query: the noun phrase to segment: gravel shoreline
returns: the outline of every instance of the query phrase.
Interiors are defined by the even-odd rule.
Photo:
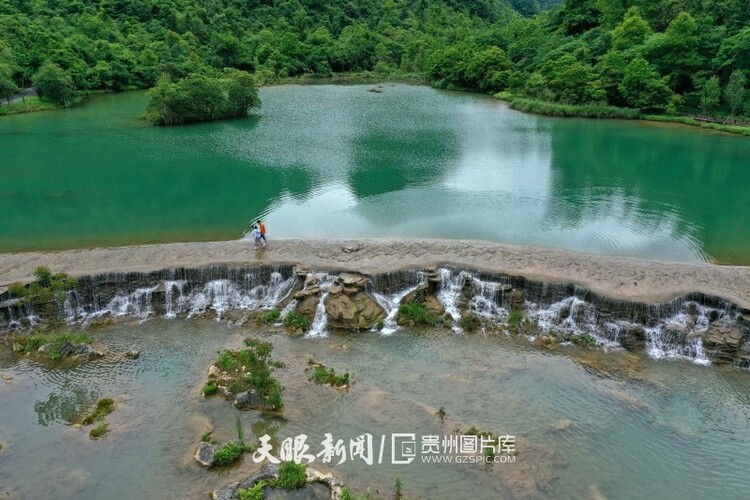
[[[672,263],[587,254],[558,249],[512,245],[471,240],[390,239],[272,239],[268,248],[253,250],[250,240],[182,243],[70,250],[54,252],[31,252],[0,254],[0,294],[11,282],[32,280],[34,270],[39,266],[46,266],[57,272],[65,272],[74,276],[92,275],[110,272],[144,272],[170,268],[197,268],[220,264],[232,266],[290,264],[301,264],[312,269],[350,271],[374,273],[448,265],[520,276],[539,281],[577,284],[601,295],[621,300],[660,303],[691,292],[699,292],[731,301],[746,310],[750,309],[750,267],[716,265],[705,263]]]

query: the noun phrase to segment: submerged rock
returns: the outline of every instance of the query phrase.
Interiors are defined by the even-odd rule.
[[[265,407],[265,403],[261,396],[253,389],[236,394],[233,403],[235,407],[239,409],[243,409],[258,408]]]
[[[210,468],[214,465],[215,461],[214,456],[215,451],[220,448],[220,445],[216,445],[205,442],[202,442],[199,446],[194,456],[194,459],[197,463],[206,468]]]
[[[284,499],[288,498],[321,499],[340,500],[344,485],[331,473],[325,474],[309,466],[306,469],[307,483],[303,488],[290,491],[277,489],[270,487],[265,487],[265,498],[273,498]],[[215,500],[235,500],[239,490],[251,488],[261,481],[269,481],[279,477],[279,465],[267,463],[259,472],[243,480],[229,484],[211,493],[211,497]]]
[[[125,357],[132,359],[138,359],[140,356],[140,351],[136,350],[130,350],[125,353]]]

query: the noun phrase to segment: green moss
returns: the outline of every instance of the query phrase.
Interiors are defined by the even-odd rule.
[[[91,430],[89,434],[90,438],[96,440],[103,436],[109,431],[108,424],[105,422],[100,422],[96,427]]]
[[[310,327],[310,322],[309,318],[298,314],[291,310],[284,318],[284,326],[294,329],[301,328],[302,330],[306,330]]]
[[[115,401],[110,398],[103,398],[97,402],[97,404],[93,411],[80,422],[84,425],[90,425],[96,421],[100,421],[115,410],[116,406]]]
[[[424,303],[414,301],[402,304],[399,307],[397,320],[399,324],[426,325],[433,326],[437,324],[438,318],[427,310]]]
[[[305,466],[292,461],[286,461],[281,464],[279,468],[279,477],[274,482],[273,486],[283,489],[288,490],[298,489],[304,486],[306,482],[306,477]]]
[[[213,456],[215,464],[222,466],[230,465],[237,461],[244,452],[244,447],[237,443],[228,443],[215,451]]]

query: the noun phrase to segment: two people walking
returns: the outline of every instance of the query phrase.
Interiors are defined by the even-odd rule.
[[[266,233],[266,229],[265,224],[263,220],[259,219],[253,224],[252,228],[251,235],[254,241],[254,245],[253,249],[257,249],[261,247],[266,247],[268,243],[265,235]]]

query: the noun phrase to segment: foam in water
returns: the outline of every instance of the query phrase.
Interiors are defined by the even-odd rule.
[[[397,322],[397,318],[399,306],[404,297],[416,290],[421,284],[421,283],[400,291],[387,295],[376,292],[372,294],[377,303],[385,310],[386,314],[383,327],[379,332],[383,335],[390,335],[396,332],[399,328]],[[377,330],[376,326],[373,331]]]

